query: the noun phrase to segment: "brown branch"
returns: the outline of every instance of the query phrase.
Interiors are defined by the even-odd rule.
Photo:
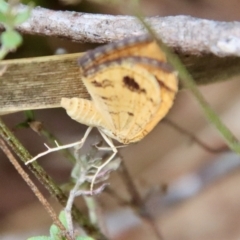
[[[134,206],[141,206],[142,204],[142,199],[139,193],[135,184],[132,179],[124,162],[123,160],[122,163],[120,169],[120,175],[124,184],[128,191],[128,192],[131,196],[131,204]],[[123,157],[119,154],[121,157],[123,159]]]
[[[0,147],[5,154],[13,165],[17,171],[27,184],[41,203],[44,207],[47,212],[54,222],[62,232],[62,234],[68,239],[66,240],[70,240],[72,239],[68,232],[67,233],[65,228],[59,220],[54,210],[42,194],[37,187],[29,177],[29,176],[24,170],[15,158],[2,139],[0,137]]]
[[[60,103],[61,97],[79,97],[86,98],[89,96],[81,80],[81,76],[79,72],[79,67],[77,63],[77,58],[83,54],[79,53],[80,54],[74,54],[54,56],[35,58],[0,61],[0,68],[7,65],[7,69],[4,75],[0,77],[0,112],[11,112],[32,109],[60,107]]]
[[[60,107],[60,102],[62,97],[70,97],[90,98],[82,81],[77,60],[83,53],[77,53],[75,54],[59,55],[55,56],[32,58],[27,59],[7,60],[0,62],[0,69],[6,67],[5,73],[0,78],[0,115],[5,113],[33,109],[40,109]],[[240,58],[232,57],[219,58],[213,55],[206,54],[202,56],[184,55],[180,55],[180,57],[194,78],[198,85],[207,84],[225,80],[237,75],[240,73]]]
[[[146,31],[136,18],[131,16],[118,15],[118,16],[65,11],[57,11],[36,7],[33,11],[30,19],[17,28],[20,32],[29,34],[51,36],[56,36],[78,42],[105,43],[121,39],[128,36],[139,35],[146,33]],[[240,22],[222,22],[195,18],[187,16],[174,16],[172,17],[156,17],[146,18],[156,32],[167,45],[188,54],[194,54],[211,53],[220,56],[240,56]],[[20,4],[19,11],[26,9],[26,6]]]

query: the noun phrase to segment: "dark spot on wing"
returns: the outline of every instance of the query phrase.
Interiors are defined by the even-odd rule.
[[[106,79],[100,82],[99,80],[99,82],[95,80],[94,79],[91,83],[96,87],[106,88],[107,87],[113,87],[113,85],[111,81]]]
[[[96,81],[97,80],[93,80],[91,83],[96,87],[102,87],[102,84],[101,83]]]
[[[108,100],[110,98],[102,96],[100,97],[104,100]]]
[[[125,85],[130,89],[134,91],[139,91],[140,88],[138,83],[137,82],[136,83],[134,79],[127,76],[126,75],[123,79]]]
[[[133,116],[135,115],[131,112],[127,112],[129,116]]]
[[[117,95],[113,95],[108,97],[104,96],[100,96],[103,100],[110,101],[110,102],[113,101],[118,101],[119,99]]]
[[[115,115],[120,113],[117,112],[111,112],[113,111],[109,112],[110,114]]]
[[[142,93],[146,93],[146,90],[141,88],[140,87],[138,83],[134,80],[135,79],[128,76],[125,76],[123,79],[124,86],[128,88],[130,91]]]

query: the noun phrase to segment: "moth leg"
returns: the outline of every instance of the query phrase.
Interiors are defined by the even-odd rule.
[[[97,143],[95,146],[98,150],[103,151],[112,151],[112,148],[110,147],[105,147],[97,146]],[[116,149],[127,147],[129,145],[122,145],[116,146],[114,145]]]
[[[101,166],[97,167],[97,170],[93,177],[92,181],[91,182],[90,191],[93,192],[93,186],[98,175],[105,166],[114,158],[118,151],[117,150],[117,149],[113,143],[111,138],[110,138],[106,135],[100,130],[99,131],[103,138],[110,147],[109,150],[110,148],[113,152],[112,154]]]

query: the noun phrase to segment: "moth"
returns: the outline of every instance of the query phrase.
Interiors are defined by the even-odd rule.
[[[168,112],[173,104],[178,88],[178,81],[176,71],[167,63],[165,55],[154,41],[148,36],[144,36],[125,39],[121,41],[102,46],[88,52],[79,60],[80,69],[83,82],[91,96],[91,100],[76,98],[62,98],[61,102],[61,106],[66,109],[68,115],[73,119],[83,124],[98,128],[101,133],[124,144],[127,144],[138,141],[145,137]]]
[[[61,102],[61,106],[66,109],[68,115],[73,119],[83,124],[93,127],[97,127],[101,134],[113,151],[112,156],[97,170],[98,174],[115,155],[118,152],[111,139],[114,139],[123,144],[127,144],[139,141],[147,135],[169,111],[173,104],[175,96],[178,90],[178,80],[176,72],[167,61],[165,54],[151,37],[145,35],[143,36],[129,38],[103,46],[87,52],[84,56],[79,59],[80,71],[83,82],[91,97],[91,100],[76,98],[62,98]]]

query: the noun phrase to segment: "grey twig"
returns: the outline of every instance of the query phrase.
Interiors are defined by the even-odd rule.
[[[128,36],[139,35],[146,33],[146,31],[136,18],[131,16],[117,15],[118,16],[99,14],[91,14],[78,12],[62,11],[57,11],[46,9],[41,7],[37,7],[32,10],[31,18],[17,28],[21,33],[55,36],[78,42],[99,43],[105,43],[121,39]],[[188,16],[157,17],[145,18],[161,38],[167,45],[185,53],[194,54],[211,53],[218,56],[240,56],[240,22],[222,22],[195,18]],[[25,10],[26,6],[20,4],[19,11]]]

